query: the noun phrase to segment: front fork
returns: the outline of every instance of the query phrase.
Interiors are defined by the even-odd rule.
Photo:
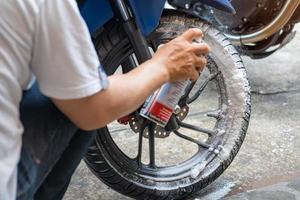
[[[150,50],[149,50],[147,41],[137,26],[135,22],[135,20],[131,13],[133,13],[130,9],[130,8],[126,6],[124,0],[114,0],[115,3],[120,15],[121,15],[123,22],[123,28],[134,50],[137,59],[139,63],[142,63],[148,60],[152,57]]]
[[[133,13],[130,9],[130,7],[126,6],[124,0],[114,0],[114,2],[123,21],[123,28],[133,48],[138,63],[143,63],[148,60],[152,58],[152,55],[148,46],[148,43],[146,39],[141,32],[136,24],[135,20],[131,13]],[[122,63],[123,74],[127,72],[134,67],[135,67],[135,64],[133,56],[131,56],[126,60]],[[175,119],[175,115],[174,114],[165,128],[170,131],[175,130],[178,128],[178,124],[177,124]],[[149,126],[153,127],[152,121],[151,123],[148,119],[144,119]],[[150,132],[152,131],[149,131],[149,139],[151,140],[151,134],[154,138],[154,133],[152,134]]]
[[[123,26],[125,32],[134,50],[138,63],[143,63],[148,60],[152,58],[151,52],[150,52],[147,41],[138,28],[133,17],[129,9],[124,2],[124,0],[115,0],[115,2],[123,20],[124,21]],[[147,119],[143,119],[143,126],[140,131],[139,138],[138,159],[141,164],[142,144],[143,134],[146,127],[148,127],[149,145],[149,155],[150,161],[149,165],[153,168],[155,168],[155,135],[154,130],[155,124]],[[133,59],[131,55],[124,65],[133,64]],[[123,70],[125,67],[123,65]]]
[[[137,58],[138,63],[143,63],[148,60],[152,58],[151,52],[150,52],[146,38],[143,35],[137,26],[135,22],[134,18],[131,13],[133,13],[124,1],[125,0],[112,0],[112,2],[115,6],[117,9],[118,13],[117,13],[121,18],[123,22],[123,28],[131,44],[135,54],[136,60]],[[126,60],[122,62],[122,69],[123,73],[127,73],[128,72],[137,66],[137,64],[133,55],[130,55]],[[127,124],[130,119],[134,114],[130,114],[119,119],[118,122],[123,124]]]

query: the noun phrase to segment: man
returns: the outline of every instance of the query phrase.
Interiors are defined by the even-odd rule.
[[[209,47],[205,44],[192,44],[193,39],[202,37],[202,32],[194,28],[159,49],[152,59],[144,63],[127,74],[108,77],[102,71],[93,46],[86,25],[81,17],[76,4],[74,0],[6,0],[0,2],[0,149],[0,200],[23,199],[61,199],[65,193],[72,174],[93,138],[94,130],[104,126],[110,122],[135,110],[144,102],[146,98],[163,84],[167,82],[188,79],[197,80],[199,72],[207,65],[205,58],[197,55],[203,55],[209,53]],[[31,86],[35,79],[37,83]]]

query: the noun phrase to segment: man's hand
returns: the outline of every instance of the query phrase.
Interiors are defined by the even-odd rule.
[[[195,43],[195,40],[201,40],[204,34],[198,29],[194,28],[187,31],[180,36],[166,44],[160,48],[158,50],[153,56],[153,60],[157,60],[161,65],[165,67],[168,72],[169,77],[169,81],[173,82],[172,81],[188,79],[197,80],[200,72],[203,70],[207,63],[205,56],[209,53],[210,49],[208,45],[204,43]]]
[[[202,37],[202,32],[197,29],[190,29],[182,35],[166,44],[155,53],[153,58],[126,74],[118,75],[114,75],[109,77],[110,84],[108,89],[97,93],[89,97],[80,99],[66,100],[52,99],[58,108],[65,114],[79,127],[85,130],[93,130],[104,126],[112,121],[117,119],[130,113],[137,109],[145,100],[149,96],[163,84],[167,82],[188,79],[196,80],[206,64],[206,60],[203,55],[206,55],[210,50],[208,46],[203,43],[199,44],[193,43],[193,39],[198,39]]]

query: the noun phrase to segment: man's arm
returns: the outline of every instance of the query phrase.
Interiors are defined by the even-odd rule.
[[[162,70],[160,71],[152,71],[155,63],[150,60],[127,74],[110,76],[109,79],[110,84],[107,90],[101,91],[92,96],[80,99],[68,100],[61,100],[53,99],[54,102],[58,107],[63,112],[79,127],[85,130],[90,130],[102,127],[110,122],[135,110],[144,102],[146,98],[164,83],[168,80],[168,74]]]
[[[202,32],[196,29],[191,29],[176,39],[165,45],[157,51],[153,58],[130,72],[122,75],[116,75],[109,77],[110,85],[108,89],[97,93],[89,97],[71,100],[64,100],[52,99],[58,108],[63,112],[79,127],[85,130],[90,130],[99,128],[118,118],[130,113],[138,108],[144,102],[146,98],[163,84],[169,81],[174,81],[188,79],[197,79],[199,72],[203,69],[206,64],[206,58],[197,56],[209,53],[209,47],[205,44],[196,44],[192,43],[193,39],[202,37]]]

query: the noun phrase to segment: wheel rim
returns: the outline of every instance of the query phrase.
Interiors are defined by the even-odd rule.
[[[162,167],[150,167],[144,164],[138,165],[137,160],[131,158],[124,153],[118,146],[110,134],[107,128],[104,128],[97,136],[97,144],[100,150],[101,150],[107,161],[111,166],[121,173],[130,174],[127,178],[134,180],[134,176],[138,176],[146,180],[161,181],[166,181],[179,180],[185,177],[191,177],[191,169],[205,160],[213,159],[216,156],[214,151],[208,148],[202,153],[199,151],[189,159],[176,166]],[[220,93],[219,106],[218,110],[225,113],[222,107],[227,100],[223,77],[218,71],[217,67],[213,60],[209,58],[209,63],[208,68],[212,76],[207,78],[208,81],[204,81],[204,83],[208,83],[212,81],[215,81],[217,85],[218,91]],[[116,50],[110,54],[113,55],[120,54],[122,59],[107,59],[103,61],[103,65],[109,68],[108,74],[111,74],[115,71],[125,58],[132,54],[132,50],[126,41],[121,49],[127,49],[123,51]],[[216,135],[208,140],[212,146],[217,147],[221,142],[223,137],[222,134]],[[219,118],[216,122],[215,129],[219,129],[219,127],[224,126],[225,120]],[[215,111],[214,113],[210,113],[211,117],[216,117],[217,115]],[[189,101],[191,104],[196,98],[192,97]],[[175,135],[182,135],[178,131]],[[187,127],[187,124],[180,124]],[[196,91],[195,96],[199,96]],[[109,60],[113,60],[112,64]]]

